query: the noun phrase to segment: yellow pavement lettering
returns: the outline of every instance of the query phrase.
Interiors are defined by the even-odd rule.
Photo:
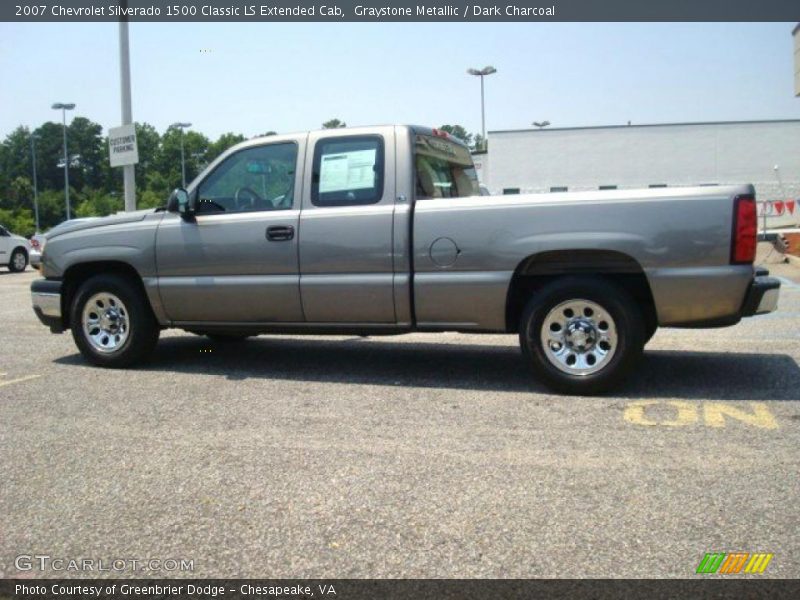
[[[633,424],[648,426],[658,426],[658,425],[671,427],[684,426],[694,424],[698,418],[696,407],[691,403],[683,401],[669,401],[665,403],[677,410],[674,420],[662,421],[656,421],[651,419],[646,416],[646,407],[660,404],[660,402],[655,400],[643,400],[629,403],[624,412],[623,418],[627,421]]]
[[[754,402],[749,403],[752,409],[751,414],[740,409],[721,402],[708,402],[703,404],[705,424],[711,427],[725,427],[725,416],[759,428],[770,429],[777,429],[778,425],[775,418],[766,406],[760,403]]]
[[[658,404],[658,401],[652,400],[642,400],[629,403],[626,407],[623,416],[626,421],[633,424],[645,426],[657,426],[658,422],[645,418],[645,410],[647,406]]]
[[[762,429],[778,429],[778,422],[765,403],[749,402],[750,407],[749,411],[739,407],[733,406],[726,402],[692,402],[677,400],[664,401],[650,400],[640,400],[628,403],[624,410],[623,417],[626,422],[636,425],[651,427],[657,426],[668,427],[682,427],[700,423],[706,426],[716,428],[724,428],[729,420],[735,420],[750,426]],[[669,419],[656,419],[651,408],[658,406],[669,407],[674,413],[674,417]]]

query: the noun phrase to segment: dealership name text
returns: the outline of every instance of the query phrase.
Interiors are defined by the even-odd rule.
[[[316,591],[310,586],[300,584],[284,585],[263,585],[243,584],[236,588],[228,588],[222,585],[206,584],[159,584],[137,585],[127,583],[102,585],[66,584],[62,583],[49,585],[17,583],[15,587],[15,595],[32,595],[41,596],[49,593],[53,596],[91,596],[99,598],[117,595],[126,596],[138,596],[201,595],[214,598],[228,594],[238,594],[245,596],[297,597],[302,596],[312,597],[317,596],[336,596],[337,592],[333,584],[316,584]]]

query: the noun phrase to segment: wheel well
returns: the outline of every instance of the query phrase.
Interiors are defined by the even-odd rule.
[[[98,262],[82,263],[71,266],[64,272],[61,296],[61,313],[64,326],[69,328],[69,314],[74,296],[80,285],[91,277],[101,274],[113,274],[120,275],[133,282],[139,289],[145,299],[148,297],[141,278],[137,271],[129,264],[119,261],[96,261]]]
[[[643,317],[647,326],[655,328],[657,324],[655,305],[649,283],[643,270],[637,261],[629,256],[620,252],[600,250],[566,250],[545,252],[530,256],[520,262],[514,273],[508,291],[506,309],[506,328],[509,333],[517,332],[520,318],[527,302],[536,291],[550,282],[565,275],[589,275],[602,277],[627,290],[642,309]]]
[[[28,253],[27,249],[23,246],[16,246],[12,251],[11,255],[12,254],[18,250],[20,250],[24,253],[26,257],[28,257]]]

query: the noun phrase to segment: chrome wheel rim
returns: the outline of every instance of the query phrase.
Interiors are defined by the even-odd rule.
[[[84,306],[82,317],[82,324],[85,337],[94,350],[101,353],[113,353],[125,344],[130,332],[129,321],[129,315],[126,307],[118,297],[105,291],[91,296]]]
[[[561,303],[549,311],[542,324],[541,343],[548,360],[561,371],[572,375],[585,376],[599,371],[608,364],[616,352],[618,339],[616,324],[608,311],[595,302],[583,299],[572,299]]]
[[[22,252],[18,252],[13,258],[14,266],[16,270],[23,270],[26,266],[26,260],[25,256]]]

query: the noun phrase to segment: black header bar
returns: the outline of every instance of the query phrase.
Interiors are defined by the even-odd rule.
[[[174,22],[452,22],[520,22],[729,21],[800,21],[800,0],[518,0],[510,2],[423,2],[417,3],[368,0],[334,0],[319,2],[307,0],[279,0],[260,3],[253,0],[128,0],[126,9],[121,9],[119,0],[3,0],[0,4],[0,22],[87,22],[116,21],[126,17],[131,21]]]

